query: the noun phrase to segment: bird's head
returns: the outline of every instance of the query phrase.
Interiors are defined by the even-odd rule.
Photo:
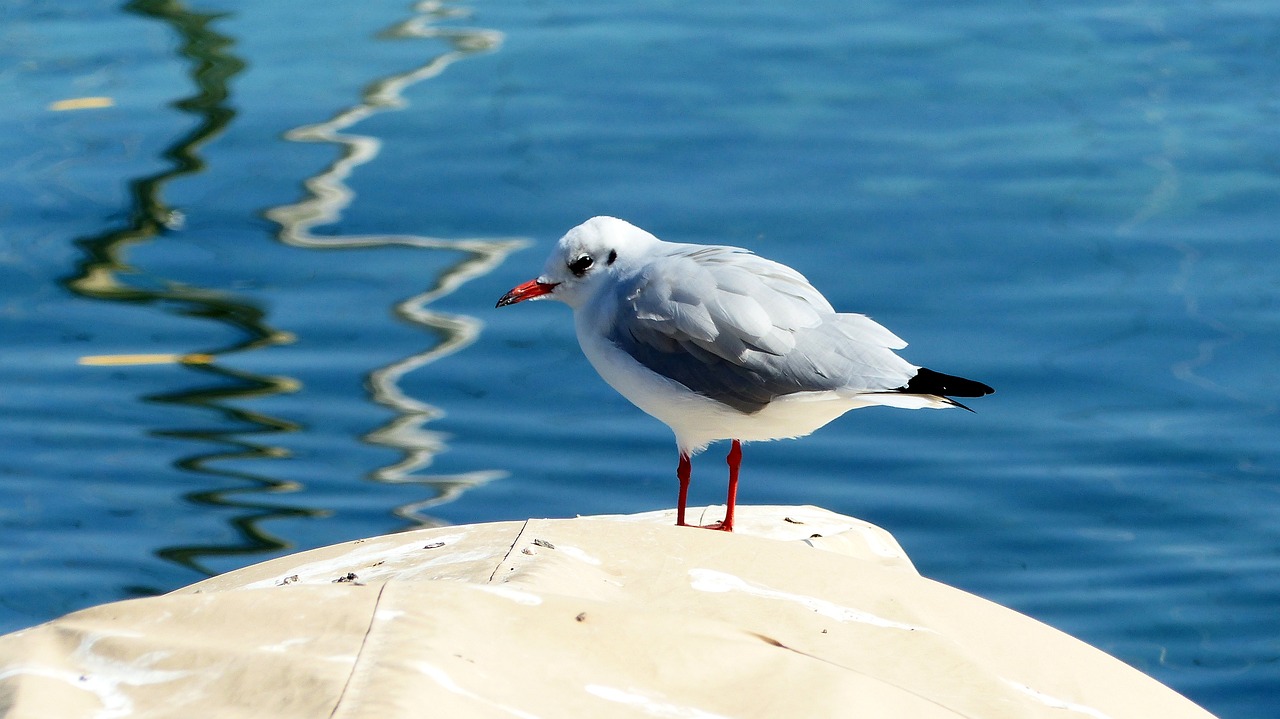
[[[653,235],[620,219],[601,216],[591,219],[572,229],[558,241],[539,276],[512,289],[498,301],[497,306],[501,307],[527,300],[548,298],[561,301],[575,308],[584,304],[614,277],[618,277],[638,266],[637,256],[648,246],[658,242]]]

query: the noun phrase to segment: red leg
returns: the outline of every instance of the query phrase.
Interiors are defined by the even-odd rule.
[[[742,455],[740,440],[734,439],[729,453],[726,459],[729,469],[729,479],[726,515],[721,527],[725,531],[732,531],[738,484],[739,471]]]
[[[677,526],[687,526],[685,520],[687,497],[691,475],[691,467],[690,458],[688,454],[681,452],[677,471],[677,475],[679,482],[679,492],[677,510]]]

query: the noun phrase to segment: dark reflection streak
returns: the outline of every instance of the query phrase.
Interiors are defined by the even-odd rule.
[[[123,10],[170,25],[182,40],[178,54],[192,63],[190,75],[199,91],[172,104],[198,121],[196,127],[180,136],[161,153],[171,167],[129,182],[131,204],[127,226],[75,241],[84,253],[73,274],[61,281],[73,293],[96,300],[152,305],[181,316],[217,322],[234,328],[241,337],[219,348],[197,350],[200,354],[216,356],[287,342],[291,337],[268,326],[261,308],[223,292],[184,285],[149,275],[127,264],[122,257],[128,246],[153,240],[181,225],[181,215],[164,205],[162,189],[171,181],[204,171],[205,163],[198,153],[201,146],[221,133],[237,114],[229,104],[230,82],[244,67],[244,63],[228,51],[234,41],[210,28],[223,14],[193,12],[175,0],[136,0],[125,5]],[[236,495],[296,491],[295,484],[252,473],[215,467],[226,460],[278,459],[288,454],[278,446],[249,441],[242,437],[298,431],[296,423],[231,406],[230,402],[294,391],[298,383],[290,378],[257,375],[205,363],[183,363],[184,369],[212,378],[212,386],[144,397],[146,402],[202,408],[214,413],[218,429],[154,429],[153,436],[215,445],[217,449],[183,457],[173,463],[178,470],[203,478],[200,483],[213,487],[187,493],[184,498],[192,504],[235,511],[235,516],[228,520],[239,540],[230,543],[178,546],[155,550],[159,557],[209,575],[201,558],[230,555],[250,555],[287,549],[290,544],[266,532],[261,525],[268,519],[322,515],[318,510],[248,501]],[[222,488],[226,480],[234,480],[237,488]]]
[[[237,429],[203,430],[162,430],[154,432],[156,436],[223,445],[227,450],[187,456],[174,463],[178,468],[194,474],[234,480],[242,486],[235,488],[221,488],[191,492],[183,497],[194,504],[235,509],[239,512],[229,520],[241,539],[240,543],[174,546],[158,550],[158,556],[210,574],[200,563],[201,558],[252,554],[289,548],[289,544],[265,532],[259,524],[267,520],[297,517],[317,517],[329,514],[320,510],[247,501],[236,495],[292,492],[301,489],[297,484],[247,472],[216,467],[219,463],[230,461],[286,458],[288,454],[283,448],[246,441],[243,436],[299,431],[300,425],[260,413],[222,404],[226,400],[244,400],[252,397],[273,395],[297,389],[297,382],[287,378],[275,378],[209,366],[192,366],[191,370],[208,372],[218,377],[240,380],[236,386],[219,386],[146,397],[149,401],[207,408],[240,425]]]

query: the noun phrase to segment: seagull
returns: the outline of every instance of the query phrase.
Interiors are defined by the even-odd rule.
[[[965,407],[951,397],[979,397],[995,391],[985,384],[912,365],[894,353],[908,344],[866,315],[836,312],[827,299],[796,270],[736,247],[665,242],[624,220],[600,215],[572,229],[558,241],[539,276],[510,290],[497,301],[497,308],[539,298],[558,300],[572,307],[577,338],[585,357],[608,384],[640,409],[666,424],[674,433],[679,454],[677,524],[684,527],[692,457],[714,441],[730,439],[728,493],[724,520],[704,527],[732,531],[743,442],[804,437],[852,409],[874,405],[913,409]]]

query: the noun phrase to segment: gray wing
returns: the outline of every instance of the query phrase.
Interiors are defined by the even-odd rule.
[[[889,350],[906,346],[896,335],[861,314],[836,314],[828,302],[802,275],[787,267],[736,248],[674,245],[670,253],[649,264],[641,274],[622,284],[609,339],[644,366],[697,392],[745,413],[755,413],[779,396],[801,392],[832,390],[883,391],[903,387],[917,369]]]

